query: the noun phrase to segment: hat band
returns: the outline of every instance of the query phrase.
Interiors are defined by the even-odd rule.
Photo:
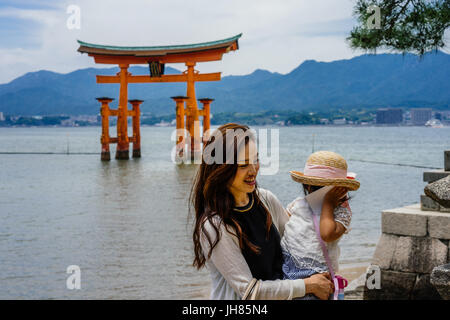
[[[342,169],[329,166],[322,165],[306,164],[304,170],[304,175],[309,176],[311,176],[323,178],[347,178],[347,170]]]

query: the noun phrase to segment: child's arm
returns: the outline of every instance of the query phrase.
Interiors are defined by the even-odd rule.
[[[331,242],[337,240],[346,230],[344,226],[340,223],[334,220],[334,209],[340,204],[341,200],[348,192],[347,188],[341,187],[335,187],[328,192],[325,196],[322,207],[320,222],[320,230],[321,238],[326,242]]]

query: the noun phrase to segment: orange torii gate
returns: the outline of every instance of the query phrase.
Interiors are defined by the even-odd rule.
[[[109,144],[117,142],[116,159],[129,159],[129,143],[133,141],[133,157],[140,157],[140,105],[142,100],[128,100],[128,83],[151,83],[174,82],[187,82],[187,88],[186,97],[182,96],[172,97],[176,104],[177,129],[186,129],[191,137],[190,150],[193,156],[194,146],[201,142],[199,126],[199,116],[203,116],[203,129],[204,133],[209,129],[210,109],[211,99],[205,98],[200,100],[204,106],[203,110],[198,110],[195,89],[195,81],[219,81],[221,77],[221,72],[201,74],[193,68],[198,62],[217,61],[222,59],[223,54],[232,51],[238,50],[238,40],[242,34],[222,40],[194,44],[161,46],[139,47],[108,46],[88,43],[77,40],[80,46],[78,51],[94,58],[95,63],[106,64],[117,64],[121,70],[114,76],[108,76],[96,75],[97,83],[120,83],[118,110],[109,109],[109,104],[113,99],[106,97],[96,99],[101,102],[102,130],[101,142],[102,146],[102,160],[110,160]],[[184,63],[187,68],[182,74],[164,75],[164,67],[165,63]],[[133,75],[127,71],[131,64],[149,64],[150,75]],[[117,137],[109,137],[109,116],[117,116]],[[133,136],[128,138],[128,116],[133,117]],[[184,145],[184,134],[179,133],[183,130],[177,130],[177,146]],[[133,106],[132,111],[127,108],[128,102]]]

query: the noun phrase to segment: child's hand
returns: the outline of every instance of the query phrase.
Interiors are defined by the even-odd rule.
[[[348,193],[348,189],[344,187],[335,187],[328,191],[324,198],[324,205],[328,205],[332,207],[333,209],[344,202],[343,199],[346,195]]]

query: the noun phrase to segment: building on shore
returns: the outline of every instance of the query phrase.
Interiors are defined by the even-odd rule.
[[[403,113],[402,109],[398,108],[382,108],[377,110],[376,117],[376,123],[379,124],[399,124],[403,122]]]
[[[0,112],[0,121],[5,121],[5,118],[3,112]]]
[[[434,119],[439,120],[443,120],[442,114],[439,112],[435,112],[434,115]]]
[[[426,122],[432,118],[432,109],[430,108],[413,108],[410,110],[411,114],[411,120],[412,124],[417,125],[425,125]]]
[[[334,119],[333,122],[334,125],[343,125],[347,124],[347,122],[346,118],[342,118],[338,119]]]

